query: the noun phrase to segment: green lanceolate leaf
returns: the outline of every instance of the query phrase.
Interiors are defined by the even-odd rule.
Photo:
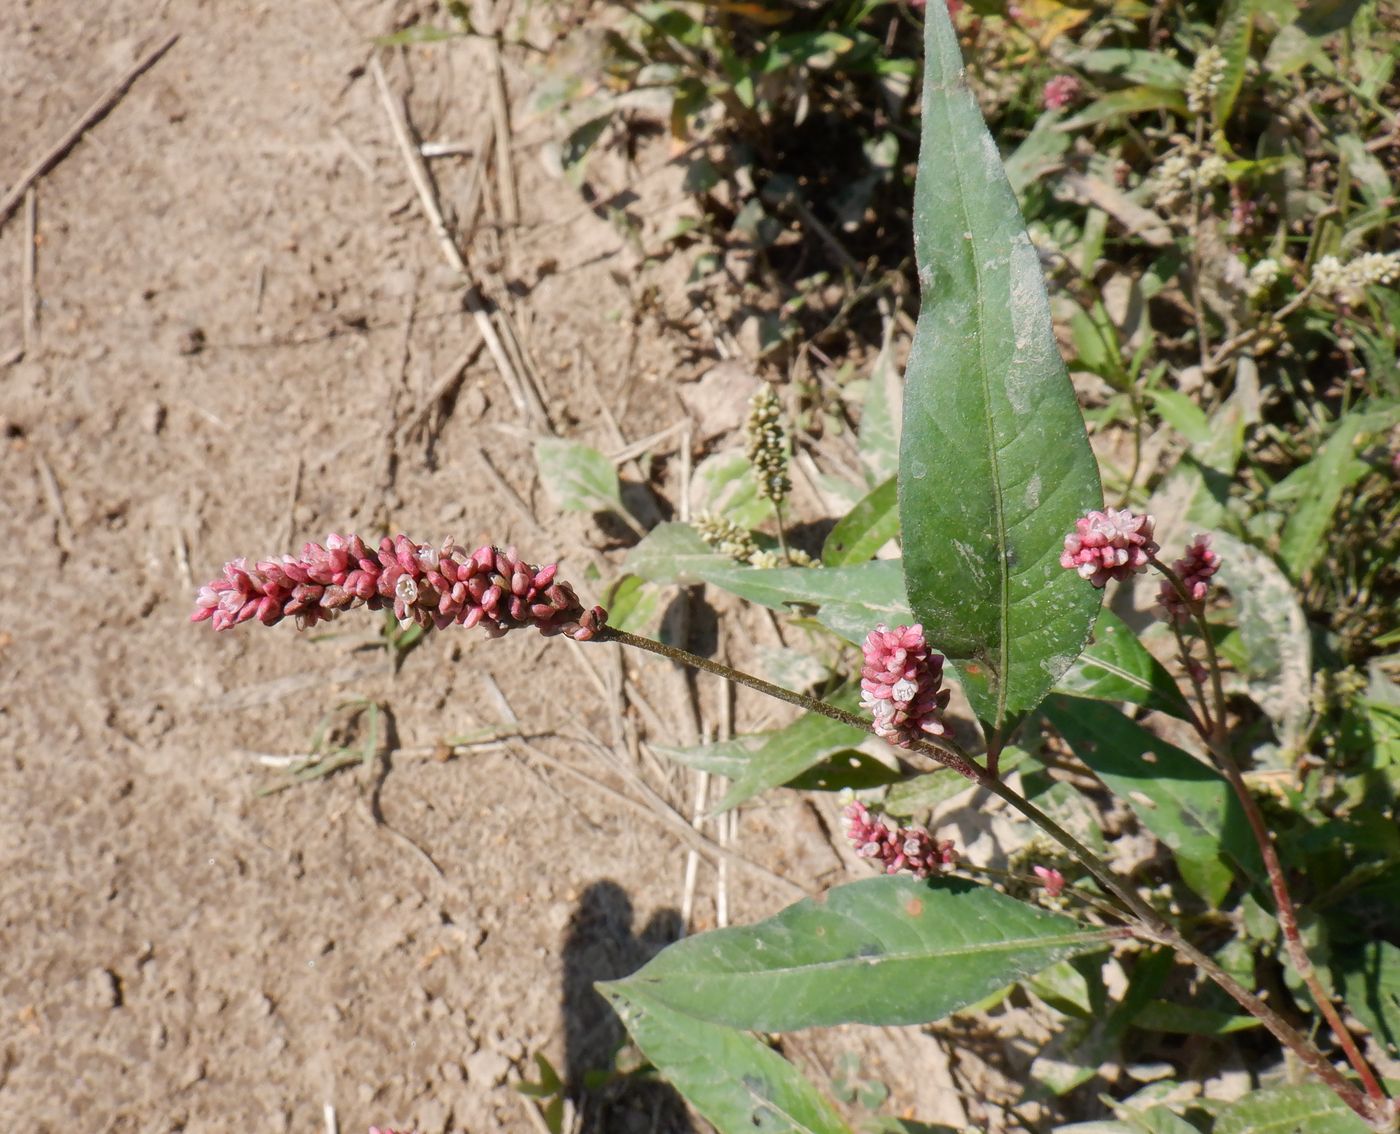
[[[1229,117],[1243,84],[1249,58],[1255,0],[1234,0],[1223,16],[1215,41],[1221,52],[1224,66],[1211,107],[1218,128],[1223,128]]]
[[[850,1134],[830,1104],[787,1061],[753,1036],[678,1013],[648,996],[645,991],[625,981],[599,985],[639,1048],[654,1065],[721,1134]]]
[[[1094,630],[1094,639],[1071,668],[1063,676],[1055,689],[1070,696],[1104,701],[1127,702],[1158,710],[1182,719],[1190,719],[1190,711],[1179,687],[1161,663],[1143,647],[1133,630],[1115,614],[1106,608],[1101,614]]]
[[[1370,1128],[1326,1086],[1306,1085],[1254,1091],[1220,1112],[1214,1127],[1214,1134],[1365,1134]]]
[[[1042,710],[1077,755],[1117,795],[1130,805],[1142,824],[1172,852],[1188,885],[1212,905],[1219,905],[1230,888],[1236,869],[1248,879],[1258,878],[1263,871],[1242,810],[1222,775],[1201,761],[1147,731],[1109,705],[1052,696]]]
[[[908,595],[931,643],[957,665],[965,690],[980,718],[997,731],[1034,706],[1083,649],[1099,605],[1099,594],[1057,563],[1065,535],[1079,515],[1102,504],[1102,493],[1082,418],[1054,339],[1040,263],[974,97],[966,84],[956,38],[943,5],[931,5],[926,16],[927,55],[920,161],[915,194],[915,241],[923,304],[907,370],[899,490]]]
[[[1142,85],[1111,93],[1096,100],[1087,108],[1061,124],[1061,130],[1071,131],[1119,117],[1149,111],[1167,109],[1184,116],[1186,112],[1186,102],[1184,96],[1179,88]]]
[[[762,569],[741,565],[713,552],[689,525],[671,523],[659,525],[627,555],[627,569],[653,582],[691,583],[705,582],[772,609],[816,607],[820,622],[851,642],[859,643],[877,623],[896,625],[909,622],[911,616],[904,596],[899,560],[886,560],[835,568],[786,568]]]
[[[825,542],[822,554],[823,562],[829,566],[840,566],[867,562],[886,543],[899,534],[899,521],[896,480],[892,477],[873,489],[832,529]]]
[[[889,875],[832,889],[822,901],[805,900],[754,926],[718,930],[671,945],[638,972],[613,986],[702,1020],[745,1029],[777,1031],[850,1022],[890,1025],[917,1024],[940,1019],[1056,962],[1105,947],[1105,933],[970,882],[951,880],[924,881]]]

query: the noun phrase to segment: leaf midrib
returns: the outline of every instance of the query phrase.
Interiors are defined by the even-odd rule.
[[[968,250],[977,287],[976,318],[973,330],[980,364],[978,378],[982,387],[984,408],[987,416],[986,433],[995,523],[994,536],[997,546],[997,568],[1000,594],[997,613],[998,627],[998,664],[988,667],[997,681],[997,706],[994,723],[994,737],[1000,734],[1006,715],[1009,662],[1009,621],[1010,581],[1007,557],[1006,522],[999,459],[994,436],[994,421],[991,408],[992,396],[984,330],[985,310],[982,267],[977,251],[979,242],[966,206],[962,147],[953,145],[951,166],[957,186],[956,201],[963,229],[971,238],[963,243]],[[956,128],[951,106],[952,98],[964,93],[975,100],[960,70],[953,83],[940,83],[944,93],[941,103],[946,135],[952,137]]]

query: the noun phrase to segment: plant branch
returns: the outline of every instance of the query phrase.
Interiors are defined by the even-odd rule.
[[[1035,805],[978,764],[956,742],[925,737],[912,747],[977,783],[981,787],[996,795],[1057,841],[1130,911],[1140,937],[1172,948],[1195,965],[1263,1025],[1349,1107],[1378,1130],[1393,1130],[1395,1117],[1384,1095],[1369,1097],[1338,1071],[1325,1056],[1269,1005],[1235,979],[1173,927],[1089,849]],[[823,701],[767,682],[760,678],[677,647],[611,627],[603,627],[594,639],[629,645],[720,676],[776,698],[874,734],[873,722]]]
[[[1150,563],[1165,576],[1192,615],[1205,644],[1215,707],[1212,727],[1196,726],[1241,805],[1263,861],[1275,902],[1276,913],[1291,961],[1372,1100],[1384,1102],[1387,1096],[1320,980],[1300,935],[1296,910],[1274,842],[1261,811],[1227,743],[1225,705],[1220,663],[1205,615],[1205,603],[1193,600],[1177,573],[1152,556]],[[1187,649],[1179,629],[1172,623],[1185,659]]]

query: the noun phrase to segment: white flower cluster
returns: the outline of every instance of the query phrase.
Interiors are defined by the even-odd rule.
[[[781,418],[781,404],[772,387],[765,384],[750,400],[748,417],[746,422],[747,456],[752,465],[760,497],[780,504],[791,490],[791,482],[787,474],[788,457],[786,439]]]
[[[1203,156],[1200,150],[1188,143],[1178,150],[1167,155],[1157,166],[1152,177],[1157,203],[1166,208],[1178,206],[1188,198],[1193,189],[1204,191],[1227,180],[1227,163],[1223,157],[1213,153]]]
[[[1368,288],[1376,286],[1389,286],[1400,280],[1400,252],[1366,253],[1344,263],[1334,255],[1324,256],[1315,263],[1312,273],[1312,283],[1318,295],[1346,302],[1358,302]]]
[[[1223,80],[1227,62],[1218,48],[1211,46],[1202,51],[1197,57],[1185,87],[1188,110],[1197,115],[1203,114],[1213,101]]]
[[[1278,261],[1272,258],[1265,258],[1255,263],[1249,270],[1246,287],[1249,298],[1257,301],[1263,299],[1277,282],[1282,273],[1282,268]]]

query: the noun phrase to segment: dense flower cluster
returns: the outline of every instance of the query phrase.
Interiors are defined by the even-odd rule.
[[[1102,512],[1093,511],[1076,521],[1075,531],[1066,536],[1060,561],[1062,567],[1073,570],[1097,588],[1102,588],[1109,579],[1124,580],[1131,574],[1143,572],[1159,548],[1153,537],[1155,519],[1150,515],[1136,515],[1129,510],[1108,509]]]
[[[1367,289],[1374,286],[1389,286],[1400,280],[1400,252],[1372,253],[1364,254],[1344,263],[1334,255],[1323,256],[1314,264],[1311,280],[1316,291],[1322,296],[1353,304],[1361,301]]]
[[[888,875],[906,871],[922,879],[956,863],[957,857],[952,840],[936,841],[921,827],[891,827],[881,819],[875,818],[864,804],[857,801],[849,804],[843,812],[847,834],[860,856],[879,860]]]
[[[747,455],[756,478],[758,495],[777,504],[782,502],[790,492],[792,486],[787,471],[788,461],[787,442],[781,419],[781,402],[771,386],[765,385],[751,397],[746,425]]]
[[[1212,46],[1202,51],[1197,57],[1185,86],[1188,109],[1194,114],[1203,114],[1213,102],[1225,76],[1226,62],[1219,48]]]
[[[941,688],[944,657],[928,648],[920,624],[893,629],[880,624],[867,637],[863,645],[862,693],[861,706],[871,713],[877,734],[893,744],[908,747],[923,734],[942,735],[946,732],[940,713],[947,705],[951,692]]]
[[[331,535],[324,544],[306,543],[300,557],[284,556],[251,564],[241,557],[225,565],[223,575],[200,589],[191,622],[211,620],[214,630],[223,630],[254,618],[269,626],[293,615],[302,629],[330,619],[343,610],[365,605],[373,610],[391,605],[400,623],[442,629],[454,623],[469,627],[480,625],[494,638],[516,627],[533,625],[546,635],[562,633],[581,642],[593,637],[606,623],[606,613],[599,606],[585,611],[570,584],[556,579],[557,565],[537,566],[523,562],[514,550],[485,546],[467,555],[449,539],[439,548],[413,542],[405,536],[385,537],[374,551],[359,537]]]
[[[746,563],[760,550],[749,531],[730,519],[710,512],[702,512],[694,518],[691,524],[707,545],[739,563]]]
[[[1282,275],[1282,267],[1276,259],[1266,257],[1256,262],[1249,270],[1246,285],[1246,292],[1250,299],[1259,301],[1266,297]]]
[[[1076,76],[1066,74],[1053,77],[1044,84],[1042,92],[1042,102],[1045,110],[1057,110],[1066,108],[1079,99],[1082,91],[1082,84]]]
[[[1193,603],[1201,604],[1209,592],[1210,580],[1220,566],[1221,556],[1210,548],[1210,535],[1198,533],[1188,547],[1185,556],[1175,561],[1172,567]],[[1191,616],[1190,609],[1170,581],[1163,578],[1157,600],[1168,616],[1178,624],[1187,622]]]

